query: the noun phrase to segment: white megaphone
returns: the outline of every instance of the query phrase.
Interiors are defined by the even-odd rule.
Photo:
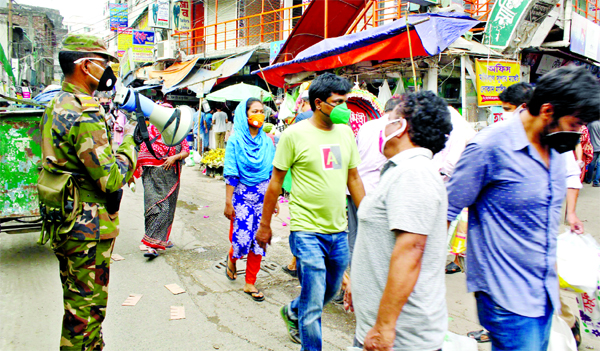
[[[191,130],[193,126],[192,108],[171,108],[160,106],[141,94],[137,94],[139,97],[139,102],[142,113],[161,133],[163,141],[167,146],[173,146],[177,145],[183,141]],[[124,87],[119,79],[116,84],[116,94],[114,100],[115,103],[120,105],[120,108],[130,112],[135,112],[137,107],[135,90]]]

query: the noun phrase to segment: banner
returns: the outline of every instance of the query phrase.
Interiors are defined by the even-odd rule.
[[[132,29],[125,29],[125,30],[118,32],[117,39],[118,56],[122,58],[124,54],[133,44],[132,33]]]
[[[484,106],[501,105],[498,95],[509,86],[519,82],[520,80],[520,63],[516,61],[494,60],[481,60],[477,59],[475,63],[476,73],[476,85],[478,106]]]
[[[133,40],[133,45],[152,46],[154,45],[155,38],[155,34],[153,31],[149,31],[133,30],[132,38]]]
[[[156,2],[149,5],[148,10],[148,27],[154,27],[170,29],[170,4],[169,0],[156,0]]]
[[[110,22],[110,31],[117,31],[121,27],[128,27],[128,15],[127,4],[108,4],[110,19],[109,24]]]
[[[272,42],[270,44],[270,53],[269,64],[272,64],[275,59],[279,53],[285,42],[285,40],[280,40],[282,41],[278,41]]]
[[[573,16],[571,24],[570,39],[570,51],[574,52],[597,61],[600,61],[600,25],[597,24],[580,15],[575,12],[571,15]]]
[[[133,30],[128,29],[119,33],[117,41],[118,49],[118,56],[122,58],[127,50],[131,49],[131,53],[129,57],[133,62],[149,62],[153,61],[154,32]]]
[[[174,3],[173,8],[173,25],[175,31],[186,31],[192,29],[191,24],[192,17],[191,12],[192,10],[190,4],[190,0],[181,0]]]

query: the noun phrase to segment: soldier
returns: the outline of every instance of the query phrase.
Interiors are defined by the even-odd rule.
[[[137,155],[132,135],[134,126],[126,125],[124,140],[115,153],[111,146],[111,138],[104,117],[105,111],[93,95],[96,90],[111,91],[116,79],[109,65],[110,61],[118,63],[118,59],[109,53],[102,39],[88,35],[68,35],[63,43],[63,47],[59,54],[59,62],[65,78],[61,90],[46,108],[41,122],[43,163],[44,170],[54,174],[72,173],[80,189],[81,208],[70,231],[57,237],[51,244],[58,259],[64,298],[64,315],[60,350],[101,350],[104,345],[100,326],[105,318],[108,293],[110,258],[119,229],[118,211],[111,210],[112,196],[131,178],[135,168]]]

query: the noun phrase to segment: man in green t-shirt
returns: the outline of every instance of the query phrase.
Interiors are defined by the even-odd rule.
[[[297,270],[302,289],[300,295],[288,305],[282,307],[281,314],[286,324],[290,338],[297,343],[301,342],[303,350],[322,350],[321,319],[323,306],[332,299],[339,289],[348,263],[348,249],[345,192],[347,187],[357,208],[364,196],[364,188],[357,171],[360,159],[352,130],[346,125],[351,115],[345,103],[351,84],[347,80],[327,72],[315,79],[309,89],[309,100],[314,113],[311,118],[289,127],[281,136],[275,156],[273,173],[264,201],[263,213],[273,213],[286,174],[289,169],[292,177],[292,187],[290,203],[291,223],[290,246],[292,253],[297,259]],[[270,242],[272,235],[270,226],[271,216],[264,215],[255,238],[264,249]]]

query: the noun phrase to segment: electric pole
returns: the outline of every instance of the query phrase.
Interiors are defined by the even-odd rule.
[[[8,11],[8,55],[9,63],[12,64],[12,43],[13,39],[12,20],[12,0],[9,0]]]

